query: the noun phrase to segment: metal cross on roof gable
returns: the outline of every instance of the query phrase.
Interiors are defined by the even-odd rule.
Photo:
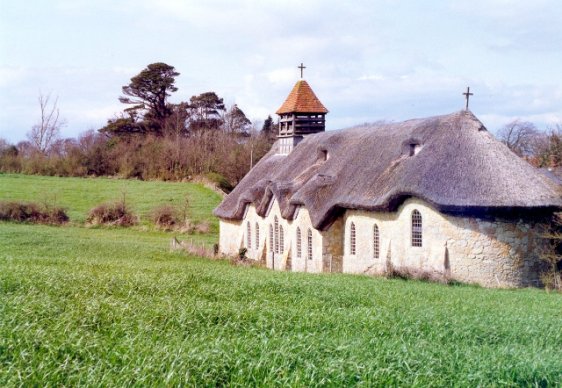
[[[301,62],[300,66],[296,67],[300,69],[300,76],[302,80],[303,77],[303,71],[306,67],[304,66],[302,62]]]
[[[467,91],[463,93],[461,93],[465,96],[466,100],[466,105],[465,110],[468,110],[469,102],[469,98],[474,94],[470,92],[470,87],[467,87]]]

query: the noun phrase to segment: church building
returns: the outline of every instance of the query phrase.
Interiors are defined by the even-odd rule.
[[[506,146],[494,138],[472,112],[467,109],[449,114],[395,123],[381,123],[325,132],[326,109],[305,80],[300,79],[277,112],[280,118],[278,139],[268,154],[261,159],[213,212],[221,220],[219,249],[222,254],[236,256],[241,248],[247,248],[246,256],[276,270],[312,272],[339,272],[363,274],[381,274],[393,270],[438,274],[460,281],[491,287],[518,287],[539,284],[539,253],[542,243],[539,233],[539,224],[562,207],[562,187],[510,151]]]

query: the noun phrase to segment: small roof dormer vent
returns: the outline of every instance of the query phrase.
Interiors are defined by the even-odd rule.
[[[418,154],[421,150],[422,149],[422,145],[415,143],[410,143],[409,148],[409,156],[414,156]]]
[[[403,142],[401,146],[401,154],[407,156],[411,157],[416,155],[422,150],[423,146],[423,145],[419,138],[412,137]]]

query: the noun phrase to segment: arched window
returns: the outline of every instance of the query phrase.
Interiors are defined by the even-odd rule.
[[[255,248],[256,250],[259,249],[259,225],[256,221],[255,228]]]
[[[284,253],[284,233],[282,225],[280,226],[279,227],[279,253],[282,254]]]
[[[296,232],[296,254],[297,258],[301,258],[302,252],[301,233],[300,229],[301,228],[297,227]]]
[[[275,216],[274,221],[274,227],[275,253],[279,253],[279,224],[277,216]]]
[[[272,252],[274,251],[274,235],[273,228],[272,224],[269,224],[269,251]]]
[[[378,259],[380,255],[380,240],[379,229],[377,225],[378,224],[375,224],[373,230],[373,258]]]
[[[307,248],[307,254],[308,260],[312,260],[313,256],[312,234],[312,233],[311,229],[308,229],[307,238],[308,241],[306,242],[308,243]]]
[[[356,230],[355,225],[352,221],[350,228],[350,253],[351,255],[355,255],[356,253]]]
[[[251,249],[251,226],[249,220],[247,223],[247,249]]]
[[[411,218],[411,245],[414,247],[422,247],[422,216],[418,210],[413,210]]]

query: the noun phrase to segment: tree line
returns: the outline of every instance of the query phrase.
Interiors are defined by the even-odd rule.
[[[212,91],[193,96],[187,101],[172,103],[168,98],[176,91],[175,80],[180,74],[174,67],[163,63],[152,63],[131,79],[129,84],[123,86],[119,101],[126,106],[117,116],[110,118],[102,128],[85,132],[75,138],[60,139],[60,130],[67,122],[60,117],[56,99],[41,93],[38,100],[42,117],[27,135],[28,140],[13,146],[0,138],[0,171],[33,174],[67,176],[118,176],[129,178],[175,180],[189,179],[194,176],[206,175],[225,188],[233,187],[270,148],[276,134],[271,116],[266,119],[261,129],[256,128],[237,104],[227,107],[222,98]]]
[[[180,74],[174,67],[164,63],[152,63],[131,79],[130,83],[123,86],[119,101],[125,105],[123,111],[109,120],[101,129],[87,131],[76,138],[60,139],[60,129],[67,123],[59,114],[57,100],[48,95],[39,95],[40,118],[27,135],[28,139],[13,146],[0,138],[0,172],[14,172],[32,174],[68,176],[118,176],[126,178],[175,180],[187,179],[205,174],[225,188],[234,187],[255,163],[270,149],[277,132],[271,116],[266,118],[261,129],[256,128],[237,104],[227,107],[222,98],[212,91],[192,96],[188,101],[170,102],[169,97],[178,90],[174,82]],[[511,150],[537,167],[562,167],[562,125],[555,126],[541,132],[530,122],[516,120],[499,129],[497,135]]]
[[[515,120],[500,128],[497,134],[498,138],[520,157],[524,158],[536,167],[549,167],[553,168],[562,166],[562,125],[559,124],[548,128],[546,131],[540,131],[532,122]]]

